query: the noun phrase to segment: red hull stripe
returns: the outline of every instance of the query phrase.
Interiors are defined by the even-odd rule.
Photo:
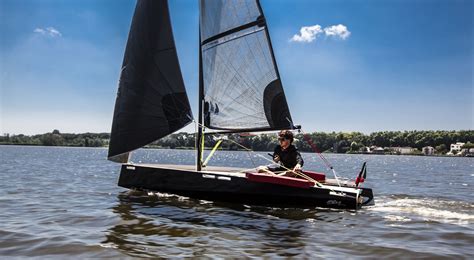
[[[313,179],[319,182],[323,182],[327,179],[326,178],[324,173],[320,173],[308,171],[303,171],[303,175],[304,174]]]
[[[246,176],[248,180],[254,182],[269,183],[281,185],[294,187],[301,188],[309,188],[314,186],[314,183],[307,180],[288,177],[282,176],[271,175],[259,173],[246,173]]]

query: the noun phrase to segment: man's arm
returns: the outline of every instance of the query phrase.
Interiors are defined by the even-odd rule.
[[[273,161],[277,163],[280,161],[279,151],[278,147],[279,146],[275,147],[273,155]]]
[[[298,164],[302,167],[304,165],[304,161],[300,153],[298,152],[300,151],[296,151],[297,156],[296,154],[297,165]]]
[[[298,150],[295,150],[296,156],[296,161],[297,163],[293,170],[296,171],[302,170],[301,169],[304,163],[304,161],[301,155]]]

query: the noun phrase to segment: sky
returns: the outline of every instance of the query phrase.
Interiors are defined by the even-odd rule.
[[[474,130],[473,55],[473,1],[467,0],[307,0],[261,0],[281,77],[294,123],[302,125],[304,131],[344,132],[355,131],[367,133],[378,131],[429,130]],[[127,0],[35,0],[0,0],[0,134],[37,134],[51,132],[54,128],[67,133],[110,132],[118,80],[135,1]],[[170,11],[177,50],[185,84],[194,114],[197,114],[198,59],[198,1],[184,0],[169,0]],[[193,125],[183,130],[194,131]]]

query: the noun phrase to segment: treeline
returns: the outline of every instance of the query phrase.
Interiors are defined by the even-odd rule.
[[[341,133],[310,133],[311,139],[322,151],[329,151],[338,153],[342,153],[359,151],[361,148],[374,146],[386,148],[387,147],[411,147],[420,150],[426,146],[430,146],[436,149],[438,153],[445,153],[450,150],[450,145],[457,142],[461,142],[465,143],[469,142],[474,143],[474,130],[462,130],[460,131],[392,131],[374,132],[368,135],[359,132]],[[307,142],[303,141],[302,135],[297,135],[299,139],[299,149],[306,151],[311,151],[311,148]]]
[[[304,136],[301,134],[295,134],[295,144],[301,151],[308,152],[314,151],[310,144],[312,143],[322,152],[330,152],[343,153],[359,151],[363,147],[377,146],[378,147],[412,147],[420,150],[426,146],[432,146],[440,153],[446,153],[450,148],[450,144],[458,142],[469,142],[474,143],[474,130],[459,131],[393,131],[375,132],[368,135],[358,132],[352,132],[348,133],[338,132],[327,133],[319,132],[309,133]],[[108,146],[110,135],[109,133],[87,133],[79,134],[61,133],[57,129],[49,133],[29,136],[25,135],[12,135],[6,134],[0,137],[0,144],[32,145],[55,146],[96,147],[101,147]],[[222,142],[221,149],[236,150],[242,149],[238,144],[242,145],[256,151],[272,151],[278,143],[277,138],[277,134],[261,134],[257,135],[249,134],[232,134],[224,136],[227,141]],[[173,134],[152,143],[147,147],[166,148],[178,148],[187,149],[195,147],[195,134],[182,132]],[[206,135],[205,140],[205,147],[213,147],[220,136],[210,135]]]
[[[108,146],[110,135],[109,133],[84,133],[80,134],[62,133],[58,130],[54,130],[50,133],[41,134],[29,136],[21,134],[17,135],[13,135],[5,134],[2,136],[0,136],[0,144],[21,145],[29,145],[52,146],[62,146],[85,147],[99,147]]]
[[[301,134],[296,134],[294,143],[300,151],[307,152],[312,152],[311,142],[320,152],[333,152],[338,153],[359,152],[361,148],[374,146],[381,147],[412,147],[420,150],[426,146],[431,146],[435,148],[438,153],[445,153],[450,150],[450,144],[458,142],[469,143],[474,143],[474,130],[462,130],[460,131],[391,131],[375,132],[368,135],[358,132],[352,132],[348,133],[338,132],[327,133],[319,132],[309,133],[305,135]],[[235,150],[242,149],[235,143],[238,143],[255,151],[272,151],[278,143],[277,134],[269,134],[251,135],[247,134],[243,135],[238,134],[226,135],[228,141],[224,141],[221,146],[224,149]],[[154,143],[152,145],[157,146],[174,148],[195,147],[194,134],[184,133],[173,134]],[[214,136],[206,136],[205,141],[205,147],[213,147],[218,137]]]

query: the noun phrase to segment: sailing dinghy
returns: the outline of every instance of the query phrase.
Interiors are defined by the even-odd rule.
[[[315,206],[356,209],[373,202],[372,189],[359,187],[365,176],[365,163],[356,182],[325,178],[324,174],[306,171],[299,173],[303,178],[288,177],[237,168],[203,166],[202,158],[204,129],[212,129],[222,134],[230,133],[272,131],[294,128],[275,59],[264,14],[258,0],[200,0],[199,43],[199,100],[196,166],[177,165],[138,164],[129,162],[131,152],[180,129],[194,121],[180,68],[172,30],[167,0],[138,0],[133,18],[123,61],[113,119],[108,159],[122,164],[118,185],[125,188],[168,193],[208,200],[234,202],[255,205],[267,205],[296,207],[305,206]]]

